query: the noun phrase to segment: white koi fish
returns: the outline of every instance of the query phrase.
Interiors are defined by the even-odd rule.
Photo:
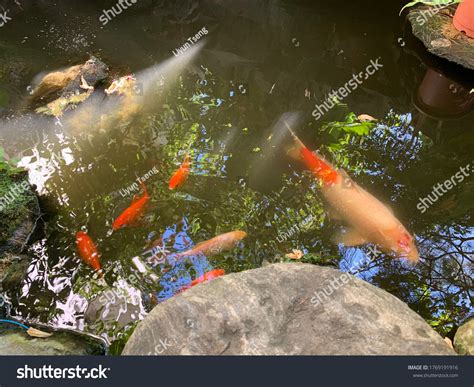
[[[337,243],[342,243],[346,246],[355,246],[370,243],[377,245],[385,252],[403,258],[407,258],[410,262],[415,263],[419,261],[419,254],[414,242],[414,239],[389,208],[368,192],[349,179],[344,171],[337,170],[321,156],[310,151],[297,137],[287,124],[296,145],[291,151],[291,156],[304,163],[307,169],[311,171],[313,175],[322,181],[322,193],[327,201],[339,217],[349,225],[347,232],[339,234],[335,239]]]

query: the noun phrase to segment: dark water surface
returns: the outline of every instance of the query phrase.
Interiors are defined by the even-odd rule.
[[[416,238],[421,260],[415,269],[382,253],[358,275],[404,300],[444,335],[450,335],[473,308],[473,179],[469,175],[422,213],[418,200],[432,193],[432,186],[451,178],[462,166],[472,165],[474,103],[468,91],[474,88],[472,73],[427,55],[409,33],[409,28],[398,14],[401,4],[363,1],[350,2],[278,1],[198,1],[162,2],[140,1],[102,27],[99,18],[103,10],[111,8],[115,2],[70,1],[48,6],[39,1],[20,10],[12,6],[12,20],[0,30],[0,90],[3,119],[0,129],[1,146],[11,155],[19,155],[42,199],[45,226],[30,250],[35,257],[21,288],[12,297],[14,317],[102,335],[110,341],[121,337],[156,304],[175,294],[179,289],[212,268],[224,268],[228,273],[261,266],[263,261],[276,262],[293,249],[301,249],[313,263],[338,265],[347,271],[369,253],[368,246],[347,249],[330,241],[340,224],[328,216],[316,182],[286,156],[282,127],[282,113],[311,149],[319,148],[333,163],[345,168],[355,181],[393,208],[395,214]],[[115,77],[132,73],[142,77],[147,93],[136,97],[136,106],[107,104],[100,88],[87,106],[55,120],[34,115],[26,104],[33,82],[46,72],[84,62],[91,53],[106,63]],[[210,257],[198,256],[176,263],[172,255],[209,238],[233,230],[243,230],[249,235],[234,250]],[[143,176],[152,200],[140,224],[111,233],[112,222],[130,203],[134,195],[140,193],[135,180]],[[365,80],[337,106],[317,121],[312,114],[332,90],[340,88],[377,58],[384,67]],[[102,256],[105,280],[98,280],[77,255],[74,235],[82,228],[95,240]],[[368,130],[324,123],[344,120],[349,112],[369,114],[384,120]],[[190,178],[178,192],[168,190],[168,180],[188,152],[192,161]],[[430,71],[445,74],[450,92],[441,102],[427,95],[426,84],[433,85]],[[176,58],[172,53],[205,27],[209,33],[194,47]],[[151,262],[143,252],[155,241],[163,250]]]

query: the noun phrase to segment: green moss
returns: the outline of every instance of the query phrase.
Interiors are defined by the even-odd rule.
[[[0,198],[4,198],[8,195],[10,203],[6,204],[4,200],[0,202],[0,244],[5,243],[11,236],[14,230],[23,222],[25,218],[30,216],[32,206],[35,202],[35,198],[34,194],[27,183],[27,176],[26,172],[12,166],[8,163],[4,161],[0,161]],[[2,205],[4,203],[7,205]]]

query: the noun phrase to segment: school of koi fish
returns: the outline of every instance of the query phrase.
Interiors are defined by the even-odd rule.
[[[290,127],[286,124],[294,143],[287,153],[291,157],[301,162],[305,167],[321,184],[321,190],[328,203],[340,216],[348,226],[347,230],[335,238],[335,242],[348,246],[354,246],[370,243],[380,246],[382,250],[396,258],[405,258],[415,265],[419,261],[419,256],[414,239],[400,222],[386,206],[373,196],[352,181],[348,191],[347,183],[347,176],[344,171],[336,169],[319,154],[308,149],[296,135]],[[242,240],[248,235],[245,231],[235,230],[217,236],[209,240],[199,243],[191,249],[174,255],[176,261],[201,254],[207,256],[213,255],[233,249]],[[135,226],[144,213],[151,197],[143,181],[141,185],[143,190],[141,197],[135,197],[132,202],[113,222],[112,228],[114,232],[126,227]],[[84,230],[76,233],[76,243],[79,254],[83,261],[93,269],[102,278],[104,274],[102,268],[98,249],[92,238]],[[190,171],[191,159],[188,153],[181,165],[172,175],[168,184],[170,190],[175,190],[183,186],[188,178]],[[209,281],[225,274],[224,269],[213,269],[181,288],[178,293],[204,282]]]

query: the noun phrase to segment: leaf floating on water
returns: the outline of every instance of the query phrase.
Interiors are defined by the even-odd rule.
[[[377,119],[370,115],[366,114],[362,114],[356,117],[360,120],[358,121],[364,122],[369,121],[367,122],[373,121],[377,121]]]
[[[44,332],[34,328],[31,327],[26,331],[29,336],[39,338],[47,338],[53,335],[50,333]]]
[[[290,259],[297,260],[298,260],[302,258],[304,254],[303,253],[301,250],[296,249],[292,249],[292,253],[289,253],[284,256],[288,258]]]

